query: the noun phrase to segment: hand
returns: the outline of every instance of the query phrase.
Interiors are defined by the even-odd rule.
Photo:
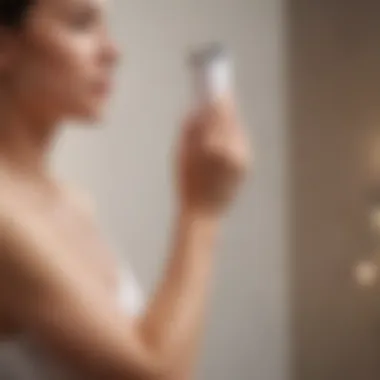
[[[221,214],[231,202],[247,171],[250,153],[247,140],[238,121],[234,104],[228,99],[223,99],[207,105],[190,116],[185,124],[179,148],[178,166],[179,196],[182,209],[215,215]]]

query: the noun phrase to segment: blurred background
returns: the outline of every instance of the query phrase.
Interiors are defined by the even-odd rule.
[[[199,369],[199,380],[376,380],[380,378],[380,285],[377,254],[380,186],[380,2],[342,0],[182,0],[114,0],[110,24],[124,54],[117,82],[117,88],[104,123],[97,128],[70,128],[57,146],[55,164],[60,173],[78,182],[94,193],[98,203],[99,220],[117,251],[131,262],[147,295],[151,291],[164,265],[173,210],[172,153],[181,122],[191,103],[189,75],[185,63],[188,47],[212,41],[222,41],[230,47],[235,58],[239,104],[256,151],[257,160],[254,177],[250,178],[236,206],[228,218],[219,252],[213,294]]]

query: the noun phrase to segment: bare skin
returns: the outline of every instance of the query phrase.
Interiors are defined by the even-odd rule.
[[[21,31],[3,31],[0,67],[6,77],[0,97],[0,339],[19,332],[32,334],[44,346],[83,378],[123,380],[127,379],[180,380],[191,378],[199,340],[213,263],[213,254],[222,216],[233,199],[247,168],[248,148],[232,103],[227,99],[208,105],[192,114],[185,123],[176,158],[176,172],[178,195],[177,214],[173,222],[172,240],[166,270],[143,315],[133,318],[120,309],[117,300],[116,262],[96,223],[95,211],[89,198],[80,191],[55,179],[48,171],[48,154],[59,130],[57,123],[72,118],[88,121],[99,120],[118,54],[107,34],[105,20],[107,0],[37,0]]]

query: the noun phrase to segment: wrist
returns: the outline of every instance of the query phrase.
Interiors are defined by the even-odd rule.
[[[210,212],[206,210],[188,207],[189,208],[180,208],[178,215],[180,221],[186,223],[195,223],[199,225],[201,224],[207,226],[213,227],[217,227],[220,223],[221,217],[218,213]]]
[[[210,213],[199,210],[187,208],[188,209],[182,209],[179,211],[178,220],[177,218],[178,225],[181,230],[190,231],[197,235],[201,235],[207,238],[214,238],[217,233],[220,229],[221,219],[217,214]]]

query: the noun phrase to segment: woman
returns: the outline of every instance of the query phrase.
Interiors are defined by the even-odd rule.
[[[98,230],[88,203],[81,193],[53,178],[47,169],[48,153],[61,122],[70,118],[92,121],[100,118],[104,101],[109,93],[111,77],[119,54],[109,38],[105,22],[107,2],[103,0],[0,0],[0,97],[0,320],[0,376],[1,380],[104,379],[152,379],[169,380],[190,378],[195,355],[213,258],[212,252],[223,211],[230,202],[246,168],[247,152],[231,103],[227,100],[208,105],[191,116],[185,125],[177,156],[178,200],[174,234],[166,271],[150,302],[139,311],[133,303],[120,301],[120,292],[131,294],[133,284],[126,279],[123,290],[119,287],[117,266]]]

